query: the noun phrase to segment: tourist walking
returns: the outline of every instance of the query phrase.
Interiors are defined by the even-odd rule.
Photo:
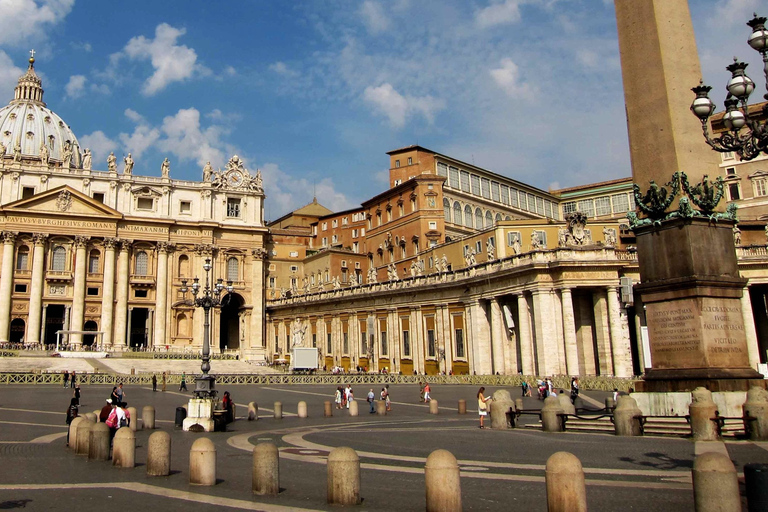
[[[341,409],[342,407],[342,399],[343,391],[341,386],[338,386],[335,392],[335,396],[334,400],[336,405],[336,409]]]
[[[350,404],[354,399],[353,391],[350,384],[348,384],[346,389],[345,390],[345,394],[346,408],[349,409],[350,405]]]
[[[106,403],[99,413],[99,422],[105,423],[111,413],[112,409],[112,404],[113,402],[111,398],[106,399]]]
[[[573,377],[571,380],[571,386],[570,397],[571,401],[574,406],[577,398],[578,398],[579,392],[579,386],[578,377]]]
[[[153,373],[152,378],[152,387],[153,392],[156,392],[157,390],[157,379],[156,374]]]
[[[166,372],[163,372],[162,375],[162,384],[161,391],[164,392],[166,391]]]
[[[186,380],[186,375],[184,371],[182,374],[179,390],[180,391],[187,391]]]
[[[117,396],[118,402],[121,403],[125,401],[125,394],[123,388],[123,383],[119,383],[119,384],[115,392]]]
[[[65,370],[63,374],[63,387],[66,388],[68,387],[69,383],[69,372]]]
[[[81,392],[80,387],[79,385],[75,385],[75,388],[73,393],[74,399],[75,399],[78,406],[80,405]]]
[[[73,389],[74,388],[77,382],[76,373],[77,372],[73,371],[71,372],[70,381],[70,385]]]
[[[389,391],[389,384],[388,384],[386,385],[385,386],[385,393],[386,393],[385,397],[386,409],[387,411],[391,411],[391,403]]]
[[[425,384],[422,382],[419,383],[420,387],[420,402],[424,402],[424,394]]]
[[[479,428],[484,430],[484,418],[488,415],[487,408],[487,402],[493,398],[491,397],[485,397],[484,394],[485,388],[481,387],[477,393],[478,405],[479,421],[480,423]]]
[[[369,402],[370,408],[370,414],[371,414],[375,413],[375,409],[374,404],[375,400],[375,396],[372,387],[367,395],[367,401]]]
[[[76,398],[72,398],[69,406],[66,413],[66,424],[69,426],[72,422],[78,415],[79,405]],[[69,446],[69,428],[67,431],[67,446]]]
[[[111,401],[112,400],[111,404],[116,404],[120,401],[118,397],[117,390],[117,386],[114,386],[110,396]]]
[[[429,383],[425,383],[424,390],[423,389],[424,397],[424,402],[429,402],[431,399],[430,395],[431,391],[431,389]]]

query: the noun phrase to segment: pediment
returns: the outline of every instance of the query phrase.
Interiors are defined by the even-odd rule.
[[[110,207],[66,185],[48,191],[37,194],[29,198],[23,199],[2,206],[2,211],[6,213],[29,214],[33,213],[61,215],[88,216],[117,219],[122,218],[122,214]]]
[[[158,197],[163,196],[161,192],[151,187],[147,186],[140,186],[132,188],[131,192],[134,196],[139,197]]]
[[[756,171],[748,176],[751,179],[757,178],[764,177],[768,176],[768,172],[764,170],[756,170]]]

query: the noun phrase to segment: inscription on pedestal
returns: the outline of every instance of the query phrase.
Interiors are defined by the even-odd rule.
[[[683,299],[647,304],[646,310],[651,348],[653,368],[664,369],[718,367],[723,368],[745,366],[749,366],[746,345],[746,336],[740,306],[740,300],[736,299],[700,297]]]

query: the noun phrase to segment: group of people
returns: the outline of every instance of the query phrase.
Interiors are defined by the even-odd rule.
[[[337,387],[335,394],[335,399],[334,399],[337,409],[349,408],[350,402],[354,401],[354,393],[352,389],[350,383],[345,387],[341,386]]]
[[[389,386],[388,384],[383,388],[381,389],[380,396],[380,400],[385,402],[386,411],[391,411],[391,402],[389,392]],[[372,387],[367,396],[367,400],[370,406],[370,413],[372,414],[376,412],[375,407],[376,397]]]
[[[119,428],[129,426],[131,420],[125,399],[125,393],[122,382],[118,386],[114,386],[109,398],[106,399],[106,403],[99,412],[99,422],[105,423],[110,428],[110,440],[113,439],[115,434]],[[66,412],[66,424],[70,425],[74,419],[79,416],[80,398],[80,390],[79,385],[75,384],[75,388],[74,395],[71,399],[70,404]],[[69,444],[69,430],[67,433],[67,447]]]

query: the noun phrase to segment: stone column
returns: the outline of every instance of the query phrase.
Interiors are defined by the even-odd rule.
[[[505,347],[507,344],[507,335],[502,314],[500,302],[498,298],[494,297],[490,301],[491,333],[492,363],[491,373],[494,374],[498,373],[505,374]]]
[[[75,271],[74,276],[71,326],[70,330],[83,330],[85,306],[85,298],[87,247],[89,237],[83,236],[75,236]],[[82,341],[82,334],[78,333],[73,333],[70,338],[72,345],[77,346],[81,345]]]
[[[45,306],[41,306],[42,313],[41,326],[40,333],[39,333],[41,342],[45,342],[45,333],[47,314],[47,307]]]
[[[610,324],[608,316],[607,297],[599,288],[593,291],[593,312],[595,324],[595,331],[594,333],[596,341],[598,368],[599,375],[613,375],[614,370],[610,340]]]
[[[744,288],[741,300],[741,309],[744,320],[744,324],[748,351],[749,363],[752,368],[757,369],[760,360],[759,355],[759,347],[757,337],[753,312],[751,302],[751,298],[749,294],[749,286]]]
[[[607,287],[608,311],[614,373],[616,377],[631,377],[633,372],[628,326],[626,321],[626,317],[621,314],[621,307],[618,295],[617,289],[612,286]]]
[[[420,307],[411,308],[411,345],[413,365],[416,372],[421,373],[424,371],[425,337],[424,330],[424,325],[422,313]]]
[[[3,246],[2,274],[0,274],[0,342],[9,342],[9,337],[10,320],[12,301],[12,295],[14,268],[14,262],[15,242],[18,232],[2,232]]]
[[[166,242],[158,242],[157,247],[158,260],[157,269],[156,292],[156,303],[153,333],[154,335],[149,341],[150,346],[163,346],[169,343],[166,337],[166,322],[168,286],[168,265],[169,253],[173,248],[173,244]]]
[[[538,372],[539,374],[554,375],[562,373],[560,370],[559,361],[557,337],[554,310],[551,293],[549,290],[541,290],[537,289],[533,290],[535,337]]]
[[[117,263],[118,269],[115,312],[114,325],[114,340],[113,345],[121,349],[125,348],[129,343],[127,335],[128,313],[128,302],[130,267],[130,252],[132,240],[120,240],[120,250]]]
[[[452,370],[452,366],[455,354],[454,339],[454,334],[452,329],[451,316],[448,306],[444,306],[438,309],[438,314],[441,320],[441,324],[444,332],[443,343],[442,347],[444,351],[444,358],[442,362],[442,370],[447,374]],[[464,340],[465,348],[465,355],[467,352],[467,339]],[[464,328],[465,337],[466,339],[466,328]]]
[[[45,245],[48,234],[36,233],[33,236],[33,256],[29,308],[29,319],[27,327],[26,340],[31,343],[37,343],[41,341],[41,331],[42,301],[44,286],[44,271]]]
[[[536,375],[533,347],[533,343],[530,322],[530,312],[527,299],[524,292],[517,296],[518,304],[518,318],[520,338],[519,343],[520,343],[521,361],[520,365],[525,375]]]
[[[392,309],[388,310],[388,317],[390,337],[390,367],[389,369],[390,373],[398,373],[400,366],[400,362],[402,357],[401,348],[401,334],[399,317],[397,309]]]
[[[575,327],[575,319],[571,289],[567,288],[563,288],[561,292],[563,329],[567,371],[568,375],[576,376],[580,375],[578,360],[578,350]]]
[[[115,280],[115,246],[118,240],[114,238],[105,238],[103,243],[104,249],[104,266],[100,329],[103,333],[102,338],[102,345],[106,348],[111,348],[113,343],[113,324]]]
[[[133,306],[127,309],[127,322],[126,337],[125,346],[129,348],[131,341],[132,319]]]
[[[471,314],[472,346],[472,352],[474,356],[474,369],[479,374],[490,374],[492,365],[491,356],[491,334],[489,321],[484,302],[476,301],[470,303]]]
[[[253,259],[252,264],[251,293],[252,295],[251,302],[253,306],[253,313],[250,318],[250,339],[246,339],[245,347],[240,347],[253,351],[260,348],[263,354],[266,345],[264,331],[264,321],[262,312],[264,309],[264,262],[267,257],[266,249],[258,248],[252,251]]]

